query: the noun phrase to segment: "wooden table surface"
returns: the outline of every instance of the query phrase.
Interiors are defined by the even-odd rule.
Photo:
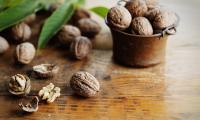
[[[75,61],[70,59],[67,50],[61,50],[54,47],[48,47],[39,53],[32,63],[26,66],[15,65],[12,57],[14,49],[10,49],[9,52],[0,57],[0,120],[22,120],[20,119],[28,120],[104,120],[200,120],[200,43],[199,39],[200,37],[198,24],[200,19],[199,9],[199,0],[188,0],[169,0],[167,1],[161,0],[161,3],[168,6],[180,15],[181,21],[177,35],[169,37],[167,54],[165,63],[148,68],[129,68],[114,63],[112,59],[112,50],[93,50],[93,52],[88,59],[81,61]],[[55,102],[51,104],[40,103],[38,112],[31,114],[25,114],[19,111],[18,104],[22,99],[14,97],[8,93],[6,85],[12,75],[19,73],[25,74],[28,73],[32,66],[40,63],[53,63],[59,65],[60,69],[59,73],[55,78],[46,80],[39,80],[31,77],[32,90],[30,95],[36,95],[41,88],[51,82],[60,87],[62,95]],[[84,70],[88,71],[97,77],[101,85],[101,91],[97,97],[86,99],[75,96],[69,86],[69,80],[72,74],[80,70]],[[112,1],[106,0],[101,2],[101,0],[90,0],[91,3],[113,5]],[[37,36],[32,38],[37,41]]]

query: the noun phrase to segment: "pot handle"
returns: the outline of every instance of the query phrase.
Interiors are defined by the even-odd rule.
[[[165,35],[165,34],[170,35],[175,35],[177,31],[176,27],[174,25],[173,27],[169,27],[163,30],[162,34]]]

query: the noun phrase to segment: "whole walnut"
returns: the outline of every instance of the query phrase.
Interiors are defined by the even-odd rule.
[[[158,4],[158,0],[144,0],[146,3],[147,7],[151,7],[157,5]]]
[[[76,27],[71,25],[64,25],[58,34],[58,38],[61,43],[66,45],[69,46],[70,45],[72,41],[74,41],[75,38],[79,36],[81,36],[81,32],[80,32],[79,28]]]
[[[152,25],[154,29],[163,29],[172,25],[176,23],[178,19],[175,13],[171,11],[164,9],[160,9],[156,15],[155,13],[155,16],[152,21]]]
[[[30,15],[25,18],[24,21],[25,23],[30,24],[34,21],[36,20],[36,14],[34,13]]]
[[[101,30],[101,28],[99,24],[95,21],[89,18],[85,18],[80,20],[79,20],[77,24],[77,25],[81,32],[83,36],[88,36],[86,37],[92,38],[98,34]]]
[[[70,48],[70,52],[74,58],[81,60],[82,59],[88,56],[92,48],[92,44],[90,40],[86,37],[84,37],[80,36],[82,37],[77,37],[76,36],[75,41],[72,42]]]
[[[23,96],[28,94],[29,93],[31,88],[30,79],[26,76],[19,74],[15,74],[17,75],[12,76],[9,82],[8,86],[8,90],[11,94],[19,96]]]
[[[132,20],[131,29],[134,34],[141,35],[152,35],[153,33],[153,29],[151,24],[147,18],[143,17],[137,17]]]
[[[127,9],[121,6],[117,6],[112,8],[111,8],[108,13],[107,16],[107,21],[109,26],[115,29],[121,30],[125,30],[126,29],[130,26],[132,18],[131,15]]]
[[[70,86],[74,92],[78,95],[85,97],[92,97],[96,95],[100,88],[100,85],[98,81],[94,76],[87,72],[81,71],[79,72],[75,72],[77,73],[73,74],[70,80]]]
[[[79,21],[80,20],[84,18],[90,18],[91,17],[90,13],[86,10],[82,8],[77,8],[79,9],[76,9],[72,17],[73,22]]]
[[[28,42],[23,42],[25,43],[22,43],[18,45],[17,44],[15,56],[17,61],[22,64],[28,64],[32,61],[34,57],[36,52],[35,48],[32,44]]]
[[[15,42],[20,43],[26,41],[31,37],[31,33],[32,33],[31,29],[26,23],[22,22],[19,24],[18,24],[11,28],[12,36],[14,38]]]
[[[130,0],[132,1],[128,1],[125,6],[131,14],[133,18],[136,17],[145,16],[143,15],[147,12],[148,8],[145,1],[143,0]]]
[[[9,48],[9,44],[6,39],[0,36],[0,54],[5,53]]]
[[[161,8],[159,6],[155,6],[150,9],[145,13],[145,17],[148,18],[148,19],[151,23],[155,18],[156,15],[159,14]]]

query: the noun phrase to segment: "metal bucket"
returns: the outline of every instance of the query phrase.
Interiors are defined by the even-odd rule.
[[[166,48],[168,36],[170,35],[174,35],[176,32],[176,28],[178,21],[177,23],[165,29],[160,31],[156,34],[148,36],[140,35],[135,35],[111,28],[110,26],[110,29],[112,34],[113,40],[113,57],[116,62],[121,64],[124,65],[138,67],[146,67],[158,64],[164,61],[165,59]],[[109,26],[107,23],[107,19],[105,23]]]

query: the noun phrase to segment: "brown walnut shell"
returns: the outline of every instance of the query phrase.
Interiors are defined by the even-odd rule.
[[[20,101],[19,106],[21,109],[22,110],[26,112],[33,113],[31,112],[36,112],[38,110],[38,106],[39,100],[37,96],[34,96],[31,101],[30,101],[25,105],[21,102]]]
[[[72,17],[72,18],[73,21],[72,21],[75,25],[76,23],[76,22],[82,19],[86,18],[90,18],[91,17],[90,13],[86,10],[82,8],[77,8],[79,9],[76,9]]]
[[[72,42],[73,41],[74,41],[76,37],[81,36],[81,32],[80,32],[79,28],[76,27],[71,25],[67,25],[63,26],[63,27],[58,34],[58,38],[61,43],[66,45],[69,46]]]
[[[126,29],[130,26],[132,18],[131,15],[127,9],[121,6],[117,6],[112,8],[111,8],[108,13],[107,16],[107,21],[109,26],[115,29],[121,30],[125,30]]]
[[[76,37],[75,41],[73,41],[70,47],[70,52],[74,58],[81,60],[82,59],[88,56],[92,48],[92,44],[90,40],[86,37],[82,37],[82,36],[80,37]]]
[[[43,78],[49,78],[54,76],[58,73],[59,67],[53,64],[42,64],[34,66],[33,65],[33,70],[38,77]]]
[[[128,1],[125,6],[128,10],[134,19],[134,17],[140,17],[144,16],[144,15],[147,11],[148,9],[145,1],[141,0],[131,0],[133,1]]]
[[[84,97],[92,97],[96,95],[100,88],[100,85],[98,81],[94,76],[87,72],[79,71],[81,72],[78,72],[74,74],[73,75],[70,81],[70,85],[72,89],[73,89],[76,94]]]
[[[23,23],[18,24],[11,28],[11,32],[13,37],[15,41],[15,42],[20,43],[26,41],[31,37],[31,33],[32,33],[31,29],[26,23],[22,22]]]
[[[10,45],[9,44],[6,39],[0,36],[0,54],[4,53],[8,50]]]
[[[35,48],[31,43],[27,42],[23,43],[22,43],[18,45],[17,44],[15,56],[17,61],[22,64],[28,64],[32,61],[34,57],[36,52]]]
[[[96,36],[101,30],[101,28],[99,24],[95,21],[89,18],[85,18],[80,20],[79,20],[77,24],[77,25],[81,32],[83,36],[88,36],[86,37],[92,38]]]
[[[153,33],[153,29],[151,24],[148,19],[147,19],[144,17],[137,17],[133,19],[132,22],[131,28],[133,33],[139,35],[152,35]]]
[[[27,76],[19,74],[12,76],[9,82],[8,87],[8,91],[12,94],[18,96],[22,96],[27,95],[30,91],[31,87],[30,80]]]

